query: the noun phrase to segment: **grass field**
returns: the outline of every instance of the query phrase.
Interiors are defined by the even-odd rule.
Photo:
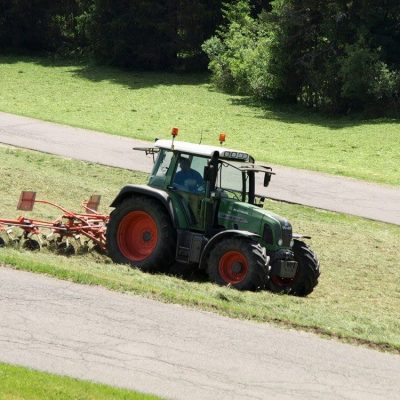
[[[23,252],[10,249],[0,249],[0,264],[9,265],[19,269],[43,273],[81,283],[102,285],[114,290],[138,294],[167,302],[173,302],[216,312],[232,317],[273,323],[317,332],[330,337],[336,337],[400,353],[400,322],[398,316],[400,305],[400,272],[398,256],[398,244],[400,240],[400,227],[315,209],[269,201],[265,206],[290,219],[296,232],[308,234],[314,238],[309,242],[320,258],[322,271],[319,284],[314,292],[306,298],[299,298],[262,292],[258,293],[241,292],[200,281],[193,282],[171,275],[149,275],[127,267],[113,264],[105,257],[92,255],[67,258],[44,252],[38,253]],[[39,197],[59,202],[68,207],[76,206],[91,193],[102,193],[102,211],[109,212],[107,205],[125,183],[143,182],[146,178],[143,174],[75,161],[65,160],[47,155],[0,146],[0,188],[2,195],[0,207],[2,217],[17,217],[15,206],[21,190],[36,189]],[[38,206],[34,216],[55,217],[47,209]]]
[[[0,56],[0,110],[7,112],[143,139],[152,140],[156,137],[166,137],[173,125],[181,128],[180,139],[198,143],[202,135],[204,143],[215,143],[219,132],[224,131],[228,133],[228,145],[249,151],[260,161],[320,171],[394,185],[400,185],[400,125],[398,120],[369,120],[342,118],[328,118],[282,106],[260,106],[251,102],[248,98],[219,93],[209,84],[208,75],[180,75],[168,73],[145,73],[121,71],[116,69],[69,62],[53,63],[46,59],[34,59]]]
[[[114,388],[107,386],[79,380],[36,371],[29,369],[0,363],[0,400],[50,400],[54,399],[61,400],[87,400],[91,399],[102,400],[162,400],[157,397],[136,392]]]

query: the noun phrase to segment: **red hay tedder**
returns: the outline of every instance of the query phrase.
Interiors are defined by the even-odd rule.
[[[22,216],[15,219],[0,219],[0,246],[11,245],[15,247],[21,247],[30,250],[39,250],[43,247],[48,247],[54,249],[59,252],[69,255],[76,252],[94,249],[105,253],[106,249],[106,237],[105,239],[106,225],[110,216],[99,214],[97,211],[100,200],[100,195],[92,195],[89,200],[82,203],[85,213],[79,213],[73,212],[49,201],[36,199],[36,192],[27,191],[23,191],[20,196],[17,209],[21,211],[32,211],[35,203],[45,204],[55,208],[61,211],[62,215],[53,221],[29,218]]]

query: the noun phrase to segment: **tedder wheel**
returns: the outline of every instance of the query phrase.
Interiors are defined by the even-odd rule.
[[[245,238],[226,238],[217,243],[210,253],[208,260],[207,270],[210,280],[220,285],[230,285],[239,290],[256,290],[264,288],[267,280],[267,258],[261,246],[255,242]]]
[[[268,289],[273,292],[278,293],[287,293],[298,296],[306,296],[311,293],[318,282],[318,278],[320,274],[319,267],[319,263],[317,258],[305,242],[294,240],[293,253],[294,251],[294,258],[298,263],[297,271],[295,277],[290,279],[288,278],[281,278],[277,276],[271,275],[268,284]]]
[[[175,258],[175,233],[168,215],[161,204],[157,201],[143,196],[133,196],[123,201],[111,214],[106,234],[107,240],[107,246],[108,254],[114,262],[118,263],[129,264],[147,272],[154,272],[167,269]]]
[[[28,238],[23,241],[22,248],[26,250],[33,251],[39,251],[41,248],[40,244],[38,241],[31,238]]]

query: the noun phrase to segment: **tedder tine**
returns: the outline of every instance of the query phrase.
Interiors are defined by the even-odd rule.
[[[63,254],[68,255],[75,253],[79,253],[91,248],[100,250],[104,254],[106,250],[106,243],[105,234],[109,216],[99,214],[97,210],[100,202],[101,195],[92,195],[89,200],[82,204],[85,209],[85,213],[76,213],[49,201],[36,199],[36,192],[30,191],[23,191],[20,196],[17,209],[23,211],[32,211],[35,203],[50,206],[60,210],[63,214],[57,219],[52,221],[40,219],[27,218],[23,216],[13,219],[4,219],[0,218],[0,247],[10,244],[28,250],[39,250],[43,247],[52,248]]]

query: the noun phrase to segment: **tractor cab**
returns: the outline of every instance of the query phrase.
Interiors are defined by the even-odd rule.
[[[220,135],[220,146],[194,144],[175,140],[177,129],[172,130],[172,140],[157,140],[154,146],[142,149],[148,154],[156,155],[153,168],[147,185],[125,185],[110,206],[114,208],[107,229],[107,251],[114,261],[138,267],[145,271],[160,271],[175,262],[191,265],[207,271],[211,281],[224,285],[230,285],[241,290],[256,290],[266,288],[272,291],[305,295],[311,292],[317,283],[319,272],[318,261],[305,243],[299,240],[300,236],[293,235],[291,224],[285,219],[264,208],[255,192],[257,174],[262,176],[263,187],[267,187],[273,173],[270,167],[256,164],[254,158],[248,153],[227,148],[222,145],[226,135]]]
[[[254,164],[254,159],[246,153],[215,146],[199,145],[182,142],[175,142],[168,140],[157,140],[152,152],[159,153],[149,180],[149,185],[165,189],[186,191],[193,193],[205,193],[207,184],[214,190],[221,192],[226,196],[254,204],[255,198],[255,173],[264,173],[264,187],[268,186],[271,177],[274,173],[270,167]]]
[[[155,143],[154,152],[158,153],[149,181],[149,186],[167,191],[176,201],[182,204],[183,213],[180,213],[180,227],[205,231],[210,230],[214,231],[225,227],[218,222],[217,213],[221,202],[225,203],[230,201],[242,202],[254,205],[256,201],[255,186],[255,173],[264,173],[264,185],[267,186],[273,173],[270,167],[254,164],[254,160],[249,154],[235,150],[215,146],[199,145],[183,142],[175,142],[171,140],[159,140]]]

